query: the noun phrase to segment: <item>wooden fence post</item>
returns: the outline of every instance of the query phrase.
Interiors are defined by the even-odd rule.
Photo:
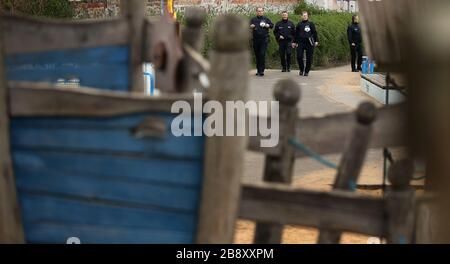
[[[386,220],[387,218],[386,230],[387,242],[394,244],[407,244],[412,243],[414,234],[415,197],[415,191],[409,184],[414,172],[414,167],[411,160],[401,160],[403,161],[398,161],[391,165],[388,176],[391,183],[391,189],[386,198]]]
[[[130,53],[129,71],[130,81],[130,91],[132,92],[145,93],[143,71],[143,42],[144,28],[145,6],[145,1],[141,0],[121,0],[121,13],[129,22]]]
[[[280,148],[280,156],[275,156],[267,155],[265,161],[264,181],[290,184],[292,180],[292,172],[295,159],[295,149],[289,144],[289,138],[295,138],[296,132],[296,126],[299,113],[297,108],[297,104],[300,99],[300,88],[294,80],[288,79],[279,81],[276,85],[274,92],[275,99],[280,102],[279,114],[280,132],[279,144]],[[279,244],[282,240],[283,225],[271,223],[261,223],[257,223],[254,240],[254,243],[261,244]]]
[[[24,236],[19,205],[17,198],[15,180],[12,165],[12,161],[10,151],[10,137],[9,132],[10,128],[9,123],[9,100],[6,77],[5,73],[3,43],[3,25],[0,17],[0,243],[24,243]]]
[[[201,8],[187,8],[185,12],[186,25],[183,30],[182,35],[183,47],[186,53],[189,54],[193,52],[197,52],[200,53],[203,46],[204,38],[202,30],[202,26],[206,19],[206,12]],[[199,90],[202,86],[199,80],[199,76],[202,71],[198,64],[196,64],[190,56],[186,56],[183,62],[183,68],[186,78],[184,78],[185,84],[182,85],[182,92],[190,92],[194,90]]]
[[[376,116],[376,108],[372,103],[367,102],[360,104],[356,112],[356,116],[357,122],[340,163],[334,185],[332,189],[339,190],[345,190],[354,191],[356,188],[357,180],[363,165],[370,140],[372,132],[372,124]],[[318,241],[321,244],[336,244],[340,242],[341,232],[329,230],[321,230]]]
[[[247,137],[239,136],[216,136],[206,138],[205,157],[205,170],[203,184],[202,199],[199,217],[200,217],[197,238],[197,243],[232,243],[237,215],[239,207],[244,154],[246,150]],[[250,58],[248,47],[249,35],[247,21],[238,15],[228,14],[219,17],[214,25],[213,37],[216,43],[215,48],[210,55],[212,65],[210,75],[211,87],[208,91],[208,99],[218,100],[223,107],[223,120],[226,121],[226,101],[245,101],[246,99],[249,74],[248,74]],[[236,124],[236,118],[232,121]]]

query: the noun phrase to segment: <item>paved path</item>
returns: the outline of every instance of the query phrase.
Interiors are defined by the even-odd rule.
[[[377,106],[381,106],[364,93],[360,91],[360,79],[359,74],[350,72],[350,66],[344,66],[318,71],[311,71],[310,76],[306,77],[298,75],[298,71],[293,71],[289,73],[283,73],[278,70],[267,70],[264,77],[260,77],[254,76],[255,72],[251,72],[249,99],[260,101],[265,101],[272,100],[273,96],[273,88],[276,82],[283,78],[292,78],[298,82],[301,86],[302,92],[302,97],[299,103],[300,113],[301,117],[351,111],[355,109],[360,102],[366,100],[374,102]],[[334,179],[335,174],[335,170],[329,169],[313,160],[307,158],[297,160],[295,165],[294,174],[294,183],[306,187],[321,189],[327,189]],[[366,160],[365,166],[361,175],[360,184],[381,184],[382,162],[381,150],[370,150]],[[261,180],[263,170],[264,156],[249,151],[246,156],[245,173],[244,181],[256,181]],[[329,155],[325,157],[335,163],[339,163],[340,155]]]

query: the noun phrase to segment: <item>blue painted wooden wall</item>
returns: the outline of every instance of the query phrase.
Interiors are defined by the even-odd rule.
[[[65,243],[68,237],[79,237],[82,243],[193,243],[195,238],[203,168],[204,137],[174,137],[168,130],[165,138],[137,139],[129,131],[151,114],[139,114],[110,118],[13,118],[11,122],[11,139],[14,167],[27,242],[34,243]],[[169,129],[173,116],[168,114],[152,114],[164,119]]]
[[[45,82],[57,83],[59,79],[67,80],[74,79],[78,79],[81,86],[99,88],[117,91],[127,91],[130,83],[129,76],[129,46],[105,46],[103,47],[69,50],[29,53],[10,55],[6,57],[7,77],[9,80],[22,81]]]

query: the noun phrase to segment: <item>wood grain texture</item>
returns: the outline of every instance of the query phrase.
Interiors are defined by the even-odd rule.
[[[128,0],[126,1],[121,1],[121,6],[122,14],[126,20],[128,24],[128,37],[130,45],[130,50],[129,73],[131,84],[128,90],[133,92],[140,93],[144,93],[145,91],[143,72],[142,66],[143,60],[143,52],[144,30],[145,4],[143,0]]]
[[[129,30],[127,21],[124,19],[118,19],[102,21],[65,21],[15,17],[11,16],[2,16],[3,26],[5,34],[9,37],[5,39],[5,51],[6,55],[25,53],[72,49],[89,48],[101,46],[120,45],[125,45],[129,43],[128,34]]]
[[[22,191],[20,200],[24,214],[24,222],[27,242],[52,243],[64,243],[70,237],[79,237],[83,243],[187,243],[193,243],[196,227],[197,217],[195,213],[184,213],[143,206],[139,204],[113,202],[108,200],[92,199],[85,199],[75,196],[53,195],[55,194]]]
[[[317,153],[322,154],[343,153],[345,145],[352,130],[352,125],[354,122],[354,113],[347,114],[339,114],[331,115],[320,118],[308,118],[299,120],[298,123],[297,137],[299,141]],[[405,106],[403,104],[394,106],[385,107],[378,109],[377,119],[373,124],[373,130],[371,139],[369,143],[369,148],[378,148],[389,147],[406,146],[406,139],[402,132],[406,126],[407,122],[404,110]],[[297,152],[297,157],[305,156],[302,152]]]
[[[4,33],[2,28],[3,24],[3,20],[0,20],[0,243],[21,243],[24,241],[24,237],[20,211],[17,198],[15,182],[10,151],[9,110],[9,105],[7,84],[6,80],[4,62]]]
[[[22,117],[14,118],[11,123],[14,168],[17,172],[17,185],[22,209],[27,242],[47,242],[62,241],[64,235],[76,236],[80,234],[85,243],[190,243],[194,241],[196,232],[203,173],[204,139],[200,137],[174,137],[167,128],[165,137],[136,138],[132,130],[149,116],[158,116],[166,122],[169,128],[174,114],[139,113],[125,116],[88,118],[72,117]],[[139,230],[147,230],[138,235]],[[87,230],[93,233],[87,235]]]
[[[200,74],[205,71],[201,64],[197,63],[205,61],[201,55],[201,52],[204,41],[204,37],[202,29],[202,26],[206,20],[206,12],[201,8],[192,7],[185,10],[185,14],[186,24],[182,31],[182,39],[184,52],[186,55],[183,59],[182,65],[185,77],[183,81],[188,83],[183,86],[183,91],[203,91],[204,88],[200,82],[199,77]]]
[[[133,129],[149,116],[153,116],[156,114],[139,114],[141,115],[122,116],[111,118],[63,118],[59,117],[53,118],[15,118],[11,124],[11,143],[14,148],[26,148],[71,151],[119,154],[127,154],[146,157],[170,157],[180,159],[198,159],[203,157],[203,137],[186,136],[178,137],[173,135],[169,129],[172,121],[174,117],[170,115],[163,116],[159,116],[165,120],[168,127],[164,138],[142,138],[134,136]]]
[[[157,97],[146,96],[138,94],[120,93],[110,91],[87,88],[76,88],[58,87],[54,85],[42,83],[40,84],[32,83],[14,82],[9,84],[10,110],[11,115],[16,117],[37,116],[65,116],[92,117],[113,116],[143,112],[170,112],[173,103],[179,100],[187,101],[193,107],[193,94],[162,95]]]
[[[225,137],[210,137],[206,138],[205,161],[205,169],[202,194],[202,201],[200,211],[200,220],[196,242],[201,243],[232,243],[235,227],[235,222],[238,212],[238,206],[240,199],[240,189],[243,166],[244,154],[247,143],[247,138],[242,136],[227,136]],[[211,85],[211,91],[210,98],[218,101],[225,107],[225,101],[246,100],[248,86],[250,54],[247,48],[249,35],[247,28],[247,23],[242,17],[230,14],[219,16],[214,27],[214,39],[217,43],[216,48],[210,55],[212,68],[210,73]],[[227,39],[236,49],[231,51],[220,41],[225,39],[225,35],[231,37]],[[236,118],[233,123],[237,123]]]
[[[355,191],[360,173],[363,166],[372,132],[372,122],[374,121],[376,114],[376,107],[371,103],[364,103],[360,104],[356,112],[355,123],[350,140],[346,146],[344,153],[339,165],[333,188],[335,190]],[[319,244],[335,244],[339,243],[341,236],[340,232],[325,230],[320,230],[318,241]]]
[[[256,221],[262,221],[274,223],[298,225],[323,229],[345,231],[359,233],[376,236],[384,236],[384,203],[382,199],[361,196],[361,195],[341,191],[325,192],[321,192],[298,189],[281,184],[270,183],[261,183],[259,184],[245,184],[242,191],[242,199],[239,214],[240,218]]]
[[[338,153],[342,153],[345,149],[345,145],[352,130],[352,125],[354,122],[354,112],[350,113],[343,113],[314,117],[310,117],[298,119],[297,124],[297,139],[302,143],[317,153],[322,155]],[[407,138],[403,136],[402,130],[407,127],[407,119],[405,113],[405,104],[400,104],[393,106],[388,106],[378,109],[377,120],[374,122],[372,136],[369,144],[369,148],[399,147],[407,145]],[[280,148],[276,147],[272,148],[263,148],[259,147],[260,137],[257,136],[249,138],[248,150],[274,155],[280,154]],[[297,152],[296,157],[300,158],[306,155],[302,152]]]

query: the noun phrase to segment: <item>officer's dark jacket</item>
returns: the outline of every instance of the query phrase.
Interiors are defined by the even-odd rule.
[[[289,20],[281,20],[275,24],[274,30],[274,34],[277,41],[285,41],[292,42],[295,38],[295,27],[294,23]],[[284,40],[280,40],[280,36],[284,36]]]
[[[309,43],[309,39],[312,35],[314,42],[318,42],[319,41],[317,33],[316,28],[313,22],[311,22],[308,20],[304,21],[299,22],[296,28],[296,33],[295,42],[298,43]]]
[[[361,31],[360,27],[358,23],[352,23],[352,24],[348,26],[347,33],[349,44],[353,43],[357,44],[361,44],[362,42],[362,38]]]
[[[270,25],[270,28],[273,28],[274,26],[270,19],[264,16],[260,17],[257,16],[257,17],[252,18],[250,22],[250,25],[254,23],[255,27],[253,30],[253,40],[268,40],[269,36],[269,28],[264,28],[260,26],[260,23],[263,22]]]

